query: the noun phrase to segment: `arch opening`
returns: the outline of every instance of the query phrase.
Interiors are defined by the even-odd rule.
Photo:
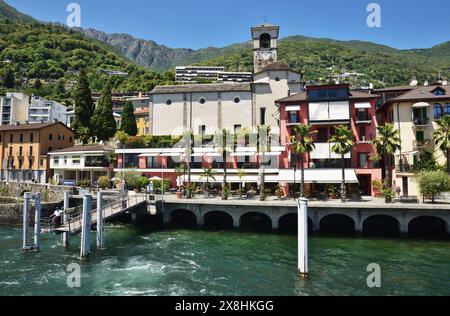
[[[367,218],[364,222],[363,225],[363,233],[365,236],[376,237],[400,237],[401,235],[400,224],[398,220],[390,216],[384,215],[378,215]]]
[[[269,34],[265,33],[260,36],[260,48],[265,49],[270,49],[271,47],[271,36]]]
[[[241,217],[240,222],[240,230],[247,232],[266,232],[268,233],[272,231],[272,221],[270,217],[262,213],[254,212],[249,213],[245,214]]]
[[[447,223],[442,219],[438,217],[430,216],[420,216],[410,221],[408,228],[409,232],[409,236],[414,237],[422,237],[443,238],[449,238],[450,236],[447,231]]]
[[[196,215],[192,212],[188,210],[180,209],[171,212],[170,217],[170,226],[176,228],[196,228],[197,226],[197,220]]]
[[[203,229],[208,230],[216,231],[231,230],[233,229],[233,220],[232,216],[224,212],[217,211],[213,211],[208,213],[204,216]]]
[[[279,232],[282,234],[298,235],[298,215],[293,213],[292,214],[288,214],[283,216],[279,219]],[[312,235],[314,227],[313,222],[309,217],[308,219],[308,235]]]
[[[351,217],[344,215],[335,214],[326,216],[321,220],[320,225],[320,234],[329,236],[336,235],[349,236],[353,236],[356,234],[355,225],[355,221]]]

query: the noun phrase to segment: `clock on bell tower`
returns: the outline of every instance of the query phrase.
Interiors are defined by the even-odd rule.
[[[279,26],[268,24],[263,24],[251,28],[252,35],[254,47],[254,72],[257,73],[259,72],[269,65],[278,61],[277,50],[277,42],[279,35]]]

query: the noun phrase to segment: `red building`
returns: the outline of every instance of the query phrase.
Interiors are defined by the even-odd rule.
[[[305,92],[282,99],[277,101],[280,111],[281,145],[287,148],[280,158],[280,169],[300,168],[299,162],[295,157],[290,144],[294,127],[299,124],[307,124],[311,126],[313,131],[317,132],[314,136],[316,149],[304,159],[305,163],[304,167],[308,169],[335,169],[342,168],[342,158],[332,152],[333,145],[328,142],[333,133],[336,126],[342,125],[347,126],[353,131],[355,144],[352,153],[346,156],[345,166],[349,175],[355,172],[360,184],[360,188],[364,195],[374,195],[371,181],[382,178],[382,171],[377,162],[370,160],[376,152],[372,142],[377,132],[376,104],[380,96],[350,89],[348,85],[323,85],[321,86],[308,86]],[[316,192],[324,192],[326,183],[310,183],[308,190]]]

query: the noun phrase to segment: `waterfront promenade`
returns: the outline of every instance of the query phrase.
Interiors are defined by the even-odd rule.
[[[364,198],[360,201],[343,203],[339,200],[321,201],[309,201],[309,222],[310,230],[314,232],[341,230],[351,233],[363,233],[371,231],[390,232],[394,235],[397,233],[406,235],[417,230],[434,232],[450,235],[450,204],[430,204],[426,203],[420,204],[399,203],[385,204],[383,199],[371,198]],[[189,200],[177,198],[168,194],[165,198],[164,206],[159,208],[159,212],[163,214],[163,220],[165,224],[181,220],[188,221],[193,219],[198,227],[208,226],[209,222],[216,221],[227,223],[237,230],[246,222],[252,220],[269,225],[273,231],[277,231],[287,226],[292,227],[296,225],[297,209],[297,202],[292,199],[281,200],[274,198],[265,201],[231,198],[223,202],[220,197],[214,198],[199,197]]]

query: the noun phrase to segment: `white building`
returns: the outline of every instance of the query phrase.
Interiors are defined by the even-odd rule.
[[[110,179],[112,179],[113,167],[110,162],[110,155],[114,152],[114,148],[102,145],[91,145],[89,146],[77,146],[49,153],[50,159],[50,169],[52,169],[54,173],[54,179],[58,184],[71,185],[76,185],[80,180],[87,179],[91,180],[92,185],[102,176],[106,176]]]
[[[249,128],[254,130],[259,125],[269,125],[273,134],[279,134],[279,112],[275,101],[293,94],[302,93],[303,87],[300,74],[292,70],[286,65],[278,62],[277,43],[280,27],[266,24],[251,28],[254,45],[254,63],[255,73],[253,77],[253,83],[235,83],[199,84],[164,86],[158,86],[151,92],[150,111],[152,130],[152,135],[181,135],[184,131],[192,130],[195,135],[206,134],[213,134],[219,129],[227,129],[231,131],[241,128]],[[223,67],[210,67],[209,71],[221,72]]]
[[[180,66],[176,68],[176,82],[183,83],[196,83],[203,80],[213,82],[252,82],[252,72],[227,72],[224,67],[208,66]]]
[[[32,96],[29,106],[28,111],[28,121],[30,124],[37,123],[59,122],[66,123],[66,117],[67,107],[64,105],[54,101],[47,100],[38,96]]]
[[[28,118],[28,108],[30,97],[23,93],[7,93],[6,96],[0,97],[0,118],[1,116],[0,126],[7,125],[13,125],[17,123],[25,123]]]

